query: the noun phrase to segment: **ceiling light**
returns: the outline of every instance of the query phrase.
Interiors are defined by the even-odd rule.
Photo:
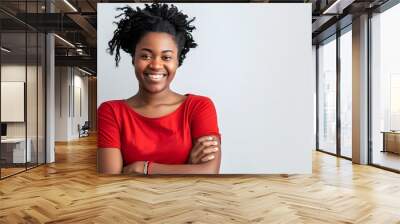
[[[326,14],[331,12],[329,11],[332,11],[332,9],[334,9],[340,1],[341,0],[336,0],[335,2],[326,9],[324,11],[322,14]]]
[[[64,1],[73,11],[78,12],[78,10],[69,2],[67,1],[69,0],[64,0]]]
[[[12,51],[4,47],[1,47],[1,49],[0,47],[1,51],[3,51],[7,53],[10,53]]]
[[[344,9],[353,3],[356,0],[337,0],[326,9],[324,11],[322,14],[342,14]]]
[[[76,48],[75,45],[74,45],[65,39],[60,36],[56,34],[54,34],[56,37],[68,45],[74,48]]]
[[[87,71],[82,69],[78,67],[78,71],[79,70],[84,73],[90,76],[92,76],[92,74]]]
[[[79,55],[84,55],[83,49],[79,48],[77,48],[76,51]]]

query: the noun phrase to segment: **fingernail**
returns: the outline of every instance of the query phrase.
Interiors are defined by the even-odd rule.
[[[212,155],[208,157],[210,159],[208,160],[214,159],[214,155]]]
[[[218,145],[218,142],[216,141],[213,142],[214,145]]]
[[[218,147],[215,147],[213,151],[215,152],[218,151]]]

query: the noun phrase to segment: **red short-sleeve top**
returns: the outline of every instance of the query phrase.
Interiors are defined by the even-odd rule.
[[[208,97],[191,94],[185,94],[187,97],[183,103],[173,112],[164,116],[156,118],[152,118],[146,117],[138,113],[133,109],[123,100],[113,100],[102,103],[98,109],[98,148],[116,148],[120,149],[122,154],[124,166],[136,161],[149,161],[166,164],[186,164],[194,140],[205,135],[217,135],[221,139],[218,126],[216,110],[212,101]]]

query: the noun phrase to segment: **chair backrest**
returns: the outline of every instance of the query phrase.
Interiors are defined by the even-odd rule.
[[[85,121],[84,126],[83,124],[82,129],[89,129],[90,128],[89,121]]]

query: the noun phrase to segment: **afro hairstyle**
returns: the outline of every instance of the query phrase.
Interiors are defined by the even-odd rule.
[[[145,35],[149,32],[162,32],[167,33],[175,37],[175,41],[177,45],[178,50],[179,66],[181,66],[190,48],[195,48],[197,45],[193,39],[191,32],[196,28],[190,24],[195,18],[189,20],[188,16],[179,11],[177,7],[173,5],[169,6],[166,4],[154,3],[150,5],[145,3],[145,9],[136,8],[136,10],[128,6],[116,9],[124,12],[115,17],[116,18],[122,17],[119,22],[114,22],[117,26],[113,38],[108,43],[109,48],[107,49],[111,56],[116,50],[115,59],[116,65],[117,67],[120,60],[120,48],[134,57],[136,45],[141,39]]]

